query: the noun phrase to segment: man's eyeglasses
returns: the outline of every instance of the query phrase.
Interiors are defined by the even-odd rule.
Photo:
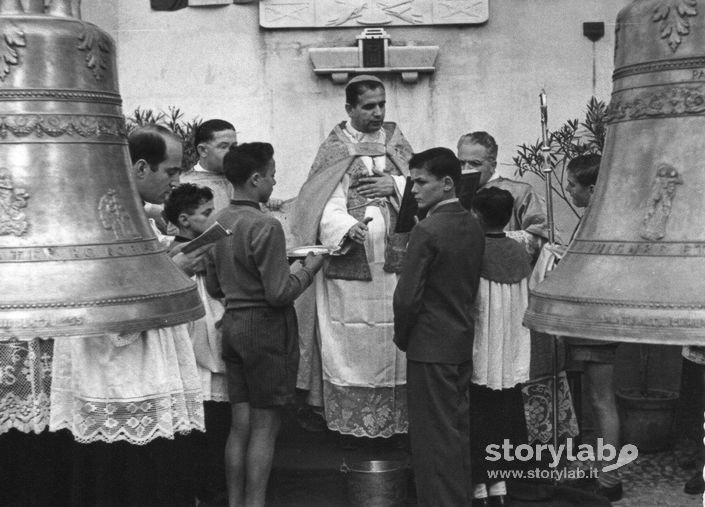
[[[481,161],[469,160],[460,160],[461,166],[461,168],[476,168],[481,166],[482,162]]]

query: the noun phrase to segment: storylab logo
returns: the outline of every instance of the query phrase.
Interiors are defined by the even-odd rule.
[[[532,445],[526,444],[514,445],[509,441],[505,439],[502,444],[490,444],[486,446],[486,460],[493,462],[503,461],[508,462],[517,461],[521,462],[550,460],[549,464],[550,468],[558,468],[562,462],[572,462],[576,461],[594,463],[610,463],[601,469],[602,472],[608,472],[619,468],[634,461],[638,456],[638,448],[632,444],[626,444],[618,450],[612,444],[605,444],[602,438],[597,439],[596,445],[584,444],[574,445],[572,438],[568,438],[565,444],[555,446],[551,444],[540,444]]]

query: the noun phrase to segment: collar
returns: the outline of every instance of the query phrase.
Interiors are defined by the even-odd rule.
[[[225,177],[226,176],[222,173],[216,173],[212,171],[210,171],[206,169],[201,165],[199,160],[195,165],[192,170],[196,172],[204,173],[219,176],[223,176],[224,179]]]
[[[431,215],[435,212],[436,212],[438,208],[444,205],[456,202],[459,202],[459,200],[456,196],[456,198],[452,198],[444,200],[441,201],[437,203],[431,208],[429,210],[426,215],[427,217]]]
[[[252,207],[256,209],[261,211],[260,205],[257,203],[253,201],[247,200],[238,200],[234,199],[230,201],[231,205]]]
[[[504,232],[486,232],[485,235],[485,237],[490,238],[502,238],[506,237],[506,233]]]
[[[493,181],[497,180],[501,178],[496,169],[495,167],[495,171],[488,181],[488,183],[492,181]]]
[[[364,133],[354,128],[349,121],[344,123],[343,132],[354,142],[369,142],[385,144],[386,146],[386,133],[383,127],[375,133]]]

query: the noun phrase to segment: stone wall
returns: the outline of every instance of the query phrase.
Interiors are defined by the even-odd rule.
[[[149,0],[88,0],[83,5],[84,18],[109,31],[117,41],[120,84],[126,113],[138,107],[165,109],[171,105],[180,107],[187,117],[221,117],[235,123],[241,141],[259,140],[274,143],[278,171],[274,197],[287,200],[297,195],[319,144],[335,123],[345,118],[343,87],[314,74],[308,54],[308,48],[353,46],[362,28],[302,30],[268,30],[259,27],[257,2],[213,7],[193,7],[174,12],[150,11]],[[399,76],[387,77],[387,119],[399,122],[415,150],[441,145],[454,148],[459,135],[474,130],[488,130],[499,143],[499,172],[505,176],[514,176],[512,161],[516,145],[540,138],[538,94],[545,87],[549,101],[549,128],[556,128],[569,118],[580,118],[591,95],[609,101],[616,14],[630,0],[489,0],[489,21],[481,26],[387,27],[393,45],[434,45],[440,48],[435,74],[422,76],[417,84],[404,84]],[[652,386],[678,390],[681,360],[679,347],[657,348],[662,367],[653,368]],[[639,363],[638,347],[631,344],[620,347],[617,384],[621,387],[634,387]],[[564,238],[569,238],[576,220],[558,201],[556,221]],[[602,20],[605,24],[605,36],[595,44],[583,36],[582,23]],[[287,229],[288,202],[283,213],[276,214]],[[542,183],[529,180],[543,194]]]
[[[241,141],[262,140],[274,143],[278,172],[274,197],[286,199],[296,195],[321,140],[337,121],[345,119],[343,87],[314,74],[307,49],[353,45],[362,28],[269,30],[259,27],[258,2],[210,7],[191,7],[173,12],[151,11],[148,0],[91,0],[83,3],[84,18],[108,30],[117,41],[120,83],[126,113],[139,106],[160,109],[172,105],[180,107],[187,117],[222,117],[235,123]],[[499,163],[501,174],[511,176],[515,173],[511,160],[517,145],[540,137],[538,94],[544,86],[549,96],[549,127],[556,127],[567,119],[580,116],[591,94],[607,101],[611,90],[614,21],[617,13],[629,0],[489,0],[489,21],[482,25],[415,27],[387,27],[393,45],[434,45],[440,48],[435,74],[422,76],[417,84],[404,84],[399,76],[387,76],[388,120],[399,122],[415,149],[420,150],[439,145],[454,147],[459,135],[473,130],[486,130],[494,134],[500,146]],[[583,35],[582,23],[602,20],[605,24],[605,37],[594,44]],[[569,237],[575,220],[559,207],[557,222]]]

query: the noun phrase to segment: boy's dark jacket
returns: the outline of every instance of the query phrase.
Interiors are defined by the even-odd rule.
[[[403,267],[394,295],[395,332],[394,341],[401,350],[406,351],[408,359],[422,362],[456,364],[472,359],[474,328],[472,309],[479,282],[484,248],[484,234],[476,219],[456,201],[439,207],[429,216],[417,224],[412,231]]]

